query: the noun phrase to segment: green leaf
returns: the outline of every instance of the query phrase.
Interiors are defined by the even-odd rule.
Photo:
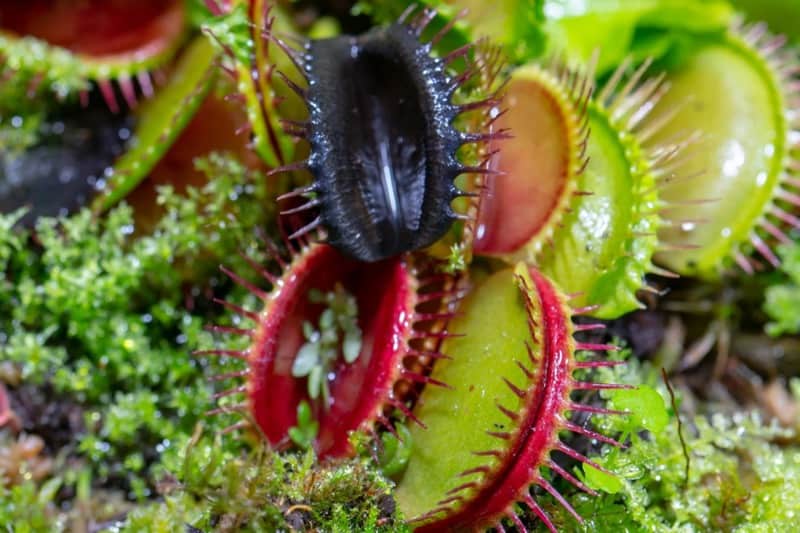
[[[628,411],[635,426],[643,428],[657,434],[662,432],[669,422],[669,415],[665,401],[655,389],[647,385],[639,385],[636,389],[628,390],[615,390],[611,395],[610,404],[613,409]]]
[[[319,334],[314,328],[312,324],[308,321],[303,321],[302,328],[304,336],[307,340],[311,341]]]
[[[413,449],[411,433],[406,425],[398,422],[395,426],[396,435],[387,431],[381,435],[382,448],[379,455],[379,462],[381,469],[386,476],[392,477],[401,474],[405,469],[407,465]]]
[[[290,428],[288,432],[289,436],[293,442],[303,449],[310,449],[318,432],[319,425],[317,421],[313,420],[312,416],[311,407],[307,401],[301,401],[297,408],[297,426]]]
[[[584,464],[583,468],[585,476],[585,482],[592,488],[612,494],[616,494],[622,490],[624,486],[620,478],[614,475],[602,471],[588,464]]]
[[[297,416],[298,424],[302,427],[306,427],[313,422],[311,407],[307,401],[301,401],[297,408]]]
[[[58,492],[62,485],[62,481],[60,477],[55,477],[48,480],[40,487],[38,495],[38,503],[44,505],[53,502]]]
[[[321,366],[314,366],[311,370],[308,376],[308,390],[309,394],[312,399],[317,399],[320,395],[322,385],[322,381],[324,378],[323,374],[323,370]]]
[[[785,334],[792,334],[800,332],[800,287],[779,285],[767,288],[765,295],[764,309],[773,320],[767,324],[766,329],[767,333],[772,336],[779,336]]]
[[[344,358],[347,363],[352,363],[357,359],[360,352],[362,343],[361,332],[359,329],[347,331],[343,342],[343,354]]]
[[[594,0],[590,2],[570,0],[546,0],[544,10],[547,19],[546,32],[549,38],[548,51],[564,53],[572,60],[587,63],[595,52],[599,52],[597,74],[601,75],[616,67],[629,55],[641,61],[646,55],[639,49],[642,44],[648,52],[668,50],[663,42],[653,49],[653,32],[671,40],[679,37],[680,33],[709,33],[725,31],[735,12],[725,0]],[[640,41],[642,34],[647,38]]]
[[[307,342],[301,347],[296,356],[292,366],[292,376],[297,377],[304,377],[310,374],[315,367],[320,363],[320,344],[312,342]]]
[[[307,438],[304,432],[295,426],[288,429],[288,434],[290,438],[296,445],[302,449],[307,449],[310,447],[310,443]]]
[[[323,360],[332,361],[336,358],[337,352],[337,345],[339,338],[338,331],[334,328],[331,327],[325,328],[323,326],[320,340],[320,344],[327,348],[323,351]]]
[[[324,332],[334,327],[334,311],[329,308],[323,311],[320,317],[319,321],[320,329]]]
[[[319,289],[313,288],[308,291],[308,298],[310,302],[315,303],[322,303],[326,301],[326,297]]]
[[[771,320],[766,326],[766,330],[769,335],[776,336],[784,334],[795,334],[800,332],[800,245],[794,243],[786,245],[782,245],[777,248],[781,260],[780,271],[783,275],[775,278],[769,278],[774,283],[765,290],[764,310]]]

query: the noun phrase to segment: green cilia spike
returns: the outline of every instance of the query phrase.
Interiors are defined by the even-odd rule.
[[[166,85],[160,89],[155,97],[147,101],[136,110],[137,126],[135,130],[132,147],[116,161],[104,192],[95,199],[94,208],[98,211],[106,210],[127,196],[150,172],[171,146],[189,122],[213,86],[216,70],[217,51],[206,37],[197,37],[181,56]]]
[[[658,108],[677,110],[673,121],[656,135],[657,140],[680,136],[689,125],[700,124],[703,132],[695,154],[675,169],[682,174],[699,174],[694,180],[673,183],[662,190],[665,199],[679,204],[667,212],[668,225],[663,226],[658,236],[677,250],[657,256],[660,263],[681,273],[713,279],[734,263],[748,274],[779,261],[771,246],[777,242],[789,242],[790,228],[800,229],[800,185],[798,156],[798,85],[796,80],[799,64],[794,52],[785,48],[783,38],[770,35],[763,24],[744,27],[738,22],[724,37],[704,42],[679,68],[668,74],[672,89],[659,104]],[[698,205],[678,203],[687,198],[705,199],[705,203]]]
[[[622,82],[627,65],[623,64],[588,107],[589,136],[586,153],[589,163],[578,177],[578,190],[587,193],[573,200],[572,211],[565,216],[562,229],[555,234],[552,247],[545,247],[538,262],[542,271],[550,276],[567,291],[581,293],[577,304],[599,306],[594,316],[612,318],[643,306],[637,297],[637,291],[650,289],[644,281],[645,274],[656,270],[651,261],[658,245],[656,233],[660,224],[659,178],[667,173],[669,164],[682,147],[681,143],[673,145],[650,143],[653,130],[658,130],[662,123],[659,116],[650,116],[649,112],[667,89],[659,77],[640,82],[649,63],[642,64],[627,81]]]
[[[24,2],[2,2],[0,9],[0,85],[0,104],[49,95],[62,100],[78,93],[85,102],[92,82],[96,84],[110,109],[115,112],[120,109],[119,95],[129,107],[134,107],[140,95],[151,96],[154,90],[150,72],[166,65],[174,56],[184,41],[187,27],[184,0],[126,0],[111,2],[104,0],[88,0],[80,2],[55,2],[51,0],[29,0]]]
[[[223,62],[224,71],[234,80],[239,97],[247,112],[248,128],[252,138],[252,147],[268,167],[275,168],[290,161],[294,150],[294,140],[285,134],[280,114],[277,110],[278,104],[288,96],[276,92],[274,80],[283,72],[277,68],[281,61],[293,60],[293,56],[288,47],[280,38],[275,37],[273,29],[276,23],[284,23],[276,14],[280,11],[265,0],[236,0],[228,7],[214,0],[207,0],[207,3],[218,18],[203,29],[224,53]],[[284,53],[272,53],[276,46]]]
[[[578,514],[551,483],[553,473],[590,494],[596,494],[549,456],[556,449],[581,463],[595,464],[560,440],[560,432],[575,432],[604,443],[619,445],[614,440],[570,421],[568,412],[615,414],[601,407],[584,405],[571,399],[571,391],[619,388],[619,385],[579,381],[572,376],[575,370],[620,364],[602,359],[577,361],[576,350],[614,350],[614,346],[579,343],[573,337],[574,331],[601,328],[598,324],[573,325],[572,316],[586,310],[570,309],[566,298],[546,276],[520,263],[515,269],[500,270],[470,292],[459,307],[458,314],[448,326],[449,332],[465,334],[445,339],[441,350],[448,358],[438,361],[430,377],[448,387],[425,387],[413,412],[420,424],[410,427],[412,448],[409,463],[396,492],[398,504],[413,526],[424,532],[474,530],[494,527],[503,532],[503,522],[516,526],[518,531],[527,531],[520,518],[521,513],[540,519],[551,531],[556,528],[532,488],[538,485],[580,521]]]
[[[482,202],[477,251],[511,261],[522,260],[537,266],[570,293],[581,293],[577,304],[595,306],[594,316],[611,319],[641,306],[636,292],[653,289],[645,284],[644,275],[650,272],[674,277],[673,273],[656,267],[650,262],[659,245],[656,233],[661,224],[659,190],[665,180],[674,179],[670,166],[692,136],[671,143],[653,143],[653,137],[669,119],[669,114],[655,114],[650,111],[668,89],[660,77],[642,81],[650,63],[645,63],[625,79],[630,63],[623,63],[593,100],[593,78],[554,62],[550,67],[527,66],[517,70],[509,82],[507,103],[510,109],[500,125],[510,127],[514,136],[497,156],[496,168],[505,173],[491,184]]]

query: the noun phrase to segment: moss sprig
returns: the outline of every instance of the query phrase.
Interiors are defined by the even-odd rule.
[[[777,252],[782,261],[777,278],[765,290],[764,310],[771,320],[766,327],[766,331],[773,336],[778,336],[784,334],[795,334],[800,333],[800,292],[800,244],[795,242],[790,244],[785,244],[778,247]]]
[[[293,529],[302,531],[313,530],[337,532],[357,531],[392,532],[408,531],[395,513],[389,484],[371,464],[369,459],[359,458],[321,463],[316,460],[312,451],[281,454],[272,452],[262,443],[249,453],[240,455],[227,450],[220,440],[198,430],[179,454],[171,453],[165,464],[170,471],[179,473],[164,501],[132,512],[121,530],[126,532],[143,531],[175,531],[190,525],[204,531],[234,531],[251,532]]]
[[[800,501],[800,452],[795,431],[767,422],[757,413],[740,412],[733,415],[718,414],[683,418],[687,449],[691,459],[688,482],[685,478],[685,461],[676,413],[668,407],[670,399],[654,367],[629,358],[625,366],[599,370],[605,379],[615,379],[620,383],[639,383],[637,390],[623,390],[607,393],[609,407],[630,412],[626,417],[605,417],[599,422],[602,431],[620,435],[629,444],[626,450],[607,448],[596,463],[618,474],[614,478],[587,467],[576,474],[601,494],[597,499],[576,492],[569,501],[587,520],[578,531],[616,530],[645,531],[694,531],[713,530],[778,531],[790,529]],[[545,508],[553,511],[555,523],[568,524],[570,519],[553,500]],[[616,355],[627,359],[631,353],[626,350]]]

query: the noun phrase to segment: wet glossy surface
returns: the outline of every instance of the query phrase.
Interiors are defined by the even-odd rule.
[[[453,180],[462,170],[454,155],[461,142],[459,133],[451,124],[459,109],[450,102],[453,86],[444,73],[440,62],[431,58],[408,27],[393,25],[357,37],[345,36],[312,42],[306,56],[306,70],[310,83],[308,94],[311,151],[309,166],[316,179],[316,189],[320,196],[322,222],[328,231],[330,243],[349,255],[362,260],[374,261],[431,244],[445,233],[453,221],[450,203],[454,196]]]
[[[672,223],[658,234],[668,244],[693,247],[659,256],[659,261],[682,273],[712,274],[720,260],[732,253],[736,245],[746,239],[772,197],[779,179],[785,140],[780,136],[783,129],[774,113],[777,103],[763,74],[745,55],[726,45],[715,45],[703,49],[682,69],[671,76],[671,89],[657,109],[657,113],[680,105],[677,117],[660,132],[657,140],[674,138],[695,125],[703,124],[703,136],[692,154],[674,172],[679,176],[697,176],[664,188],[663,196],[666,201],[680,203],[666,212]]]
[[[577,179],[570,174],[570,151],[572,146],[565,113],[554,96],[535,79],[526,79],[523,72],[513,79],[507,90],[505,103],[510,110],[498,122],[498,128],[510,128],[514,137],[503,142],[496,160],[497,169],[505,173],[488,183],[489,190],[482,203],[475,246],[476,254],[514,254],[533,241],[541,240],[547,225],[561,218],[567,181]],[[541,243],[537,244],[532,251],[537,251]]]
[[[99,105],[88,109],[74,108],[51,118],[43,124],[40,142],[22,154],[16,155],[0,153],[0,211],[9,212],[27,205],[31,209],[23,219],[23,225],[32,225],[37,217],[63,215],[85,206],[97,190],[102,188],[112,163],[123,151],[132,131],[133,122],[128,116],[116,115]]]

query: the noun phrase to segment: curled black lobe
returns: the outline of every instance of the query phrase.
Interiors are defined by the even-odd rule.
[[[413,29],[401,24],[395,24],[357,37],[349,36],[313,41],[306,48],[304,72],[308,80],[307,103],[309,110],[308,139],[312,147],[307,166],[316,179],[313,186],[320,209],[320,220],[328,234],[328,242],[350,256],[365,261],[375,261],[428,246],[444,235],[456,217],[449,204],[458,193],[452,180],[464,170],[455,153],[463,142],[461,134],[452,124],[460,110],[451,100],[456,85],[445,73],[443,60],[430,56],[429,45],[420,43]]]

